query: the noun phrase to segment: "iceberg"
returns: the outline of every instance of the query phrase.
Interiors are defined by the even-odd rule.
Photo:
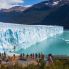
[[[49,39],[47,38],[54,37],[55,36],[63,33],[63,27],[62,26],[58,26],[44,25],[27,25],[19,24],[5,23],[0,22],[0,52],[4,51],[3,50],[7,52],[14,52],[14,45],[16,47],[16,51],[20,49],[26,49],[35,44],[43,41],[44,40]]]

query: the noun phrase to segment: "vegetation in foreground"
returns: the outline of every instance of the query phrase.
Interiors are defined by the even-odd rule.
[[[45,58],[43,54],[35,54],[35,55],[34,54],[31,54],[31,55],[25,55],[23,54],[23,55],[22,54],[19,56],[19,59],[16,60],[16,62],[14,62],[11,64],[9,63],[10,60],[4,60],[6,58],[6,54],[4,53],[4,55],[0,56],[0,57],[2,60],[0,60],[0,69],[69,69],[69,59],[64,59],[60,57],[60,59],[59,58],[56,58],[52,54],[49,54],[46,60],[44,59]],[[21,64],[17,61],[20,60],[24,62],[24,61],[28,61],[24,59],[24,56],[27,56],[25,57],[27,59],[29,58],[29,56],[32,56],[30,57],[31,59],[35,60],[36,63],[38,64],[34,64],[35,63],[27,64],[26,66],[23,65],[23,63]],[[5,61],[6,63],[4,64],[2,62]],[[17,58],[15,56],[12,57]],[[37,59],[38,58],[38,59]],[[11,62],[12,62],[12,61]],[[30,63],[30,62],[29,63]]]
[[[69,61],[63,60],[54,60],[54,62],[50,64],[45,64],[47,63],[43,60],[41,58],[37,65],[31,64],[30,64],[25,67],[21,66],[20,64],[20,67],[18,63],[16,63],[13,65],[9,65],[5,64],[7,65],[0,64],[0,69],[69,69]]]

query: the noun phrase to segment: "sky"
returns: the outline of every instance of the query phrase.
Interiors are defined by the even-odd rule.
[[[25,1],[24,4],[25,5],[31,5],[41,2],[43,0],[23,0]]]
[[[20,6],[18,5],[25,6],[30,6],[37,3],[41,2],[43,0],[0,0],[0,9],[6,9],[10,8],[14,6]]]

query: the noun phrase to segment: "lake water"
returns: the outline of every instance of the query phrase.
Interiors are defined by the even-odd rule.
[[[64,33],[60,35],[52,37],[53,38],[48,38],[48,39],[43,41],[39,43],[36,43],[36,44],[32,46],[27,49],[21,49],[18,51],[16,52],[19,53],[23,53],[27,54],[34,53],[42,53],[46,54],[46,55],[50,53],[54,55],[65,55],[69,56],[69,30],[64,30]]]

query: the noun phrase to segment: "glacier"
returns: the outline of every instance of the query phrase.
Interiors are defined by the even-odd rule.
[[[44,25],[27,25],[19,24],[5,23],[0,22],[0,52],[5,52],[3,51],[8,52],[14,52],[14,45],[16,47],[16,51],[22,49],[26,49],[35,44],[43,41],[44,40],[49,39],[47,38],[54,37],[55,36],[63,33],[63,27],[62,26],[58,26]]]

